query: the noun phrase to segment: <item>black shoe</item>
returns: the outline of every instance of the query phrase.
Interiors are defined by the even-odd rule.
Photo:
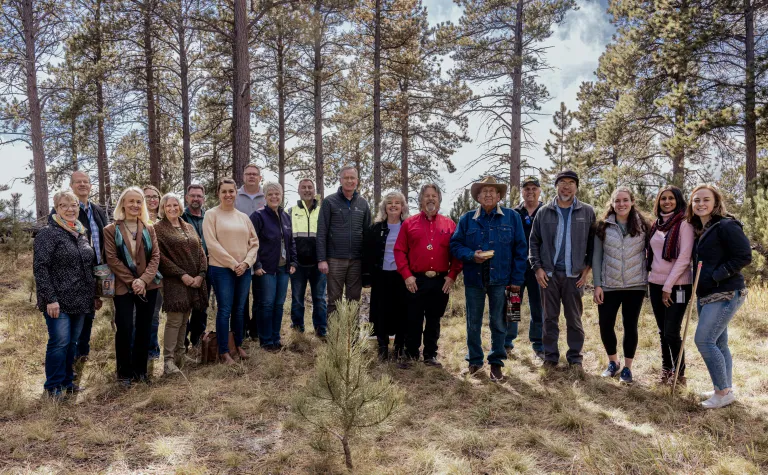
[[[384,362],[386,362],[389,358],[388,347],[380,347],[378,351],[378,357],[379,361]]]
[[[482,368],[482,366],[480,365],[474,365],[470,364],[468,368],[468,371],[470,375],[473,375],[479,372]]]
[[[305,327],[303,326],[295,325],[291,325],[291,329],[300,333],[304,333],[305,331]]]
[[[500,382],[504,380],[504,376],[502,370],[502,366],[498,364],[491,364],[490,375],[490,380],[496,382]]]
[[[620,365],[618,362],[610,361],[607,368],[601,375],[603,377],[614,377],[618,374],[620,369]]]
[[[44,396],[48,399],[54,401],[61,401],[66,398],[66,394],[62,390],[57,388],[57,389],[48,390],[48,389],[44,390]]]
[[[442,364],[435,358],[437,357],[432,357],[430,358],[425,358],[423,362],[424,362],[425,365],[429,366],[438,367],[442,367]]]
[[[69,386],[65,388],[65,392],[68,394],[73,394],[81,392],[85,390],[85,388],[76,384],[71,385],[73,386]]]
[[[558,367],[558,362],[549,360],[545,360],[542,365],[544,368],[555,369]]]
[[[129,389],[132,385],[133,384],[131,379],[127,378],[118,378],[117,381],[118,385],[126,389]]]
[[[534,351],[534,357],[539,360],[542,361],[544,361],[544,355],[543,351]]]

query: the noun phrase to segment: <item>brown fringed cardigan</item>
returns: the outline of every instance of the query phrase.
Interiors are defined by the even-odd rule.
[[[163,312],[186,312],[192,309],[203,310],[208,307],[208,295],[207,284],[205,280],[207,268],[207,260],[199,238],[193,226],[180,219],[181,228],[175,228],[166,218],[154,223],[154,227],[161,256],[159,268],[160,272],[163,276]],[[203,281],[201,287],[197,289],[184,285],[181,278],[185,273],[192,277],[203,276]]]

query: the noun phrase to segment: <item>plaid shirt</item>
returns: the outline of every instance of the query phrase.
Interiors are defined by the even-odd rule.
[[[89,202],[87,206],[80,203],[81,209],[85,211],[87,215],[89,223],[88,223],[91,233],[91,242],[93,247],[96,254],[96,259],[98,264],[101,264],[101,254],[99,230],[98,226],[93,217],[93,208],[91,207]]]

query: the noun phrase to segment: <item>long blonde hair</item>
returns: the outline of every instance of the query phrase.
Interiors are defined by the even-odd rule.
[[[130,192],[134,192],[139,194],[141,198],[141,211],[138,219],[146,226],[148,225],[150,220],[148,211],[145,200],[145,197],[142,189],[136,186],[132,186],[125,189],[120,195],[114,209],[114,217],[115,221],[120,221],[125,220],[124,202],[126,195]]]
[[[397,191],[392,191],[383,198],[380,203],[378,213],[373,223],[383,222],[387,220],[387,212],[386,210],[387,202],[393,199],[399,200],[401,204],[401,213],[400,218],[403,222],[409,215],[409,211],[408,204],[403,194]]]

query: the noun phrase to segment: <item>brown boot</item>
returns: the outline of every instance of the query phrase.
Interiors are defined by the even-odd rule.
[[[671,378],[674,377],[674,373],[666,369],[662,369],[658,380],[658,384],[663,385],[671,384]]]

